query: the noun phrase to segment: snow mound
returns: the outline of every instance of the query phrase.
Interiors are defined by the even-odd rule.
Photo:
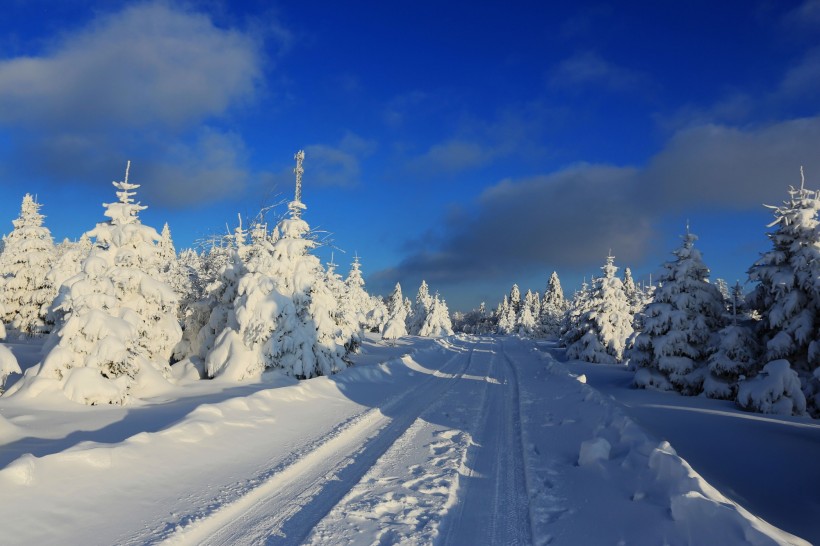
[[[578,466],[589,466],[601,461],[609,460],[612,445],[605,438],[596,438],[591,440],[585,441],[581,444],[578,461]]]
[[[7,347],[0,345],[0,393],[2,393],[5,381],[9,375],[13,373],[20,374],[22,373],[16,358],[13,354]]]
[[[786,415],[803,415],[806,411],[806,399],[801,389],[801,384],[796,372],[791,369],[789,361],[784,359],[779,359],[768,363],[756,377],[740,383],[738,390],[737,403],[743,409],[756,412]]]

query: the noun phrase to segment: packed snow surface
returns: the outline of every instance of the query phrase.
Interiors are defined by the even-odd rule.
[[[642,395],[656,404],[662,395],[673,408],[682,397],[656,392],[628,390],[619,383],[630,376],[621,367],[559,362],[555,348],[510,337],[453,336],[441,339],[403,338],[386,344],[372,336],[349,370],[300,382],[272,371],[248,383],[180,379],[176,390],[123,406],[87,407],[45,391],[40,396],[0,397],[0,511],[5,515],[0,533],[2,544],[555,544],[809,544],[813,519],[782,518],[775,508],[781,497],[745,506],[729,470],[733,461],[711,466],[709,482],[685,453],[701,454],[698,428],[686,428],[666,436],[662,418],[646,420],[618,397],[623,390],[631,404]],[[770,426],[745,444],[743,467],[753,460],[788,483],[791,473],[812,477],[801,461],[818,461],[820,426],[807,419],[743,414],[736,410],[711,411],[717,401],[691,397],[685,401],[711,434],[747,420],[724,418],[724,414],[747,416]],[[790,493],[816,515],[819,495],[816,486]],[[23,368],[35,359],[32,347],[11,346]],[[781,446],[780,464],[769,459],[776,444]],[[763,512],[775,514],[781,527],[774,527]],[[763,476],[753,473],[741,481],[754,482]],[[669,428],[678,426],[672,411]],[[678,451],[676,436],[687,449]]]

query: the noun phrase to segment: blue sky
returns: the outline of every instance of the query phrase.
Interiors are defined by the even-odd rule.
[[[808,187],[820,187],[820,0],[789,1],[661,2],[513,2],[151,2],[11,0],[0,21],[0,224],[9,232],[24,192],[37,193],[55,238],[75,238],[104,219],[101,204],[114,199],[111,181],[122,177],[126,159],[132,159],[132,181],[142,184],[143,222],[159,228],[167,220],[179,249],[235,224],[237,212],[247,217],[292,195],[293,152],[305,148],[305,218],[313,227],[330,232],[343,270],[357,251],[371,292],[385,293],[399,280],[411,296],[423,277],[447,298],[451,308],[468,309],[485,300],[493,306],[513,282],[542,291],[552,270],[557,270],[568,292],[599,268],[611,248],[619,266],[631,266],[638,278],[646,278],[668,259],[688,219],[714,277],[745,280],[745,270],[768,245],[765,226],[772,218],[762,203],[779,204],[805,165]]]

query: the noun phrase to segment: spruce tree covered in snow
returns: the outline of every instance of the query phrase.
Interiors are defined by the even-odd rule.
[[[350,364],[348,356],[354,333],[349,325],[340,320],[337,311],[338,302],[325,283],[325,273],[318,258],[309,252],[318,244],[310,236],[310,228],[301,216],[306,207],[301,200],[302,163],[305,152],[296,153],[296,196],[289,206],[289,215],[282,220],[271,235],[254,242],[254,251],[248,261],[247,271],[240,280],[227,327],[217,336],[214,348],[205,360],[208,376],[237,380],[258,376],[266,368],[276,368],[299,379],[336,373]]]
[[[516,322],[517,316],[513,306],[510,303],[506,294],[497,310],[497,333],[503,335],[510,335],[516,332]]]
[[[556,272],[553,272],[550,277],[543,297],[541,301],[541,307],[539,315],[539,323],[541,335],[552,338],[557,338],[561,332],[561,325],[568,307],[568,303],[565,299],[559,278]]]
[[[629,303],[632,314],[635,315],[641,312],[646,304],[645,296],[642,290],[635,284],[630,267],[626,267],[624,271],[623,282],[624,292]]]
[[[376,305],[364,288],[365,284],[361,271],[361,264],[356,254],[345,282],[346,290],[346,298],[356,315],[359,329],[369,331],[379,327],[377,313],[372,312]]]
[[[519,314],[522,304],[522,299],[520,290],[517,284],[514,284],[511,289],[510,294],[509,300],[509,304],[516,316]]]
[[[159,258],[163,265],[168,264],[168,267],[174,261],[176,260],[176,250],[171,235],[170,229],[167,221],[164,225],[160,235],[160,239],[158,243],[158,248]]]
[[[439,297],[439,293],[436,293],[433,300],[427,315],[418,334],[419,336],[428,337],[439,337],[453,335],[453,331],[448,309],[445,301]]]
[[[422,328],[432,306],[433,298],[429,293],[429,288],[425,280],[422,280],[411,312],[408,317],[407,329],[410,335],[418,335]]]
[[[652,302],[647,307],[643,315],[643,331],[635,337],[630,356],[630,365],[637,369],[634,379],[636,386],[646,388],[675,389],[687,395],[695,395],[701,392],[708,369],[705,364],[715,349],[715,334],[723,325],[723,299],[717,288],[708,282],[709,269],[703,263],[700,253],[693,245],[698,238],[687,230],[682,246],[673,252],[675,260],[666,263]]]
[[[39,383],[39,387],[31,389],[34,393],[50,385],[61,389],[70,400],[88,404],[124,403],[129,397],[152,393],[167,386],[171,373],[169,364],[171,352],[182,335],[176,317],[177,296],[169,286],[159,279],[160,260],[157,245],[160,237],[156,230],[140,223],[138,213],[146,208],[133,200],[138,185],[128,182],[128,167],[124,181],[114,183],[119,201],[103,205],[109,222],[101,223],[88,233],[95,242],[79,273],[67,281],[60,307],[66,314],[66,321],[46,342],[48,353],[41,364],[31,369],[14,387],[24,391]]]
[[[627,339],[632,333],[632,316],[628,300],[624,291],[622,281],[615,275],[618,269],[614,264],[614,256],[608,256],[607,262],[602,268],[604,276],[595,280],[588,296],[587,310],[581,315],[579,329],[585,333],[578,339],[567,347],[567,358],[591,362],[614,364],[622,361]]]
[[[704,393],[711,398],[730,399],[735,399],[739,380],[751,372],[759,359],[760,347],[751,330],[746,325],[741,324],[742,300],[743,296],[741,287],[738,282],[731,292],[730,299],[731,312],[730,323],[718,332],[720,341],[716,352],[709,357],[708,366],[710,373],[707,377],[704,384]]]
[[[337,307],[335,317],[338,322],[349,325],[352,332],[351,340],[348,344],[348,349],[355,352],[361,343],[362,338],[361,317],[360,309],[355,299],[351,297],[347,284],[336,271],[336,265],[331,257],[331,261],[327,265],[325,276],[325,281],[327,286],[337,303]]]
[[[820,361],[820,343],[818,335],[820,304],[820,242],[818,236],[818,214],[820,199],[816,191],[805,189],[803,180],[800,189],[790,188],[788,200],[778,207],[768,207],[774,210],[775,220],[768,226],[776,229],[768,234],[773,248],[764,254],[749,270],[749,279],[758,284],[749,297],[750,306],[759,313],[758,334],[764,346],[764,354],[761,363],[784,361],[796,372],[802,383],[804,392],[799,394],[792,390],[775,394],[792,400],[791,408],[796,413],[807,404],[800,398],[807,394],[809,411],[816,416],[820,416],[820,380],[816,377]],[[769,398],[756,400],[754,394],[769,393],[771,388],[757,388],[752,385],[741,391],[747,398],[739,402],[743,407],[760,411],[782,411],[789,403],[772,402]],[[759,384],[775,377],[779,384],[772,388],[791,385],[791,381],[782,381],[784,363],[780,362],[775,366],[766,366],[771,371],[777,369],[777,374],[768,373],[756,380]]]
[[[536,319],[537,315],[533,315],[533,309],[537,308],[537,301],[532,291],[528,290],[525,296],[519,312],[516,318],[516,324],[517,330],[520,335],[528,337],[533,335],[535,333],[537,324]]]
[[[58,256],[51,270],[48,272],[47,277],[52,286],[59,288],[64,282],[80,272],[84,261],[91,251],[92,246],[91,239],[85,232],[77,242],[65,241],[59,245]]]
[[[588,330],[591,324],[581,319],[587,313],[590,308],[591,302],[591,291],[589,286],[584,279],[580,290],[575,292],[566,312],[562,318],[560,330],[560,342],[564,347],[568,347],[581,339]]]
[[[50,231],[43,224],[43,216],[39,211],[41,206],[30,194],[26,194],[22,202],[20,216],[13,222],[14,230],[6,236],[4,249],[0,257],[0,281],[2,285],[0,292],[0,299],[4,309],[2,321],[26,336],[49,332],[48,309],[56,294],[58,288],[48,279],[48,273],[55,262],[55,249]]]
[[[234,302],[237,297],[239,281],[247,272],[238,248],[227,241],[224,246],[212,246],[209,252],[200,257],[200,267],[197,271],[199,282],[208,282],[202,288],[202,293],[187,305],[185,312],[183,333],[181,341],[174,350],[174,360],[189,358],[200,371],[200,375],[206,375],[204,368],[205,360],[214,347],[217,336],[226,328],[229,322],[234,320]],[[212,271],[218,266],[218,271]]]
[[[404,305],[404,301],[400,284],[397,283],[387,302],[387,321],[382,332],[382,339],[393,341],[408,334],[406,327],[407,311]]]

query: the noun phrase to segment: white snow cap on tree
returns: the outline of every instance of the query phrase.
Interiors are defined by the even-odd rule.
[[[632,317],[628,300],[624,291],[622,281],[615,275],[618,269],[614,264],[614,258],[611,254],[602,268],[604,276],[595,280],[588,295],[586,310],[579,318],[579,330],[584,331],[583,335],[567,347],[567,358],[592,362],[613,364],[622,362],[627,340],[632,333]]]
[[[723,326],[723,299],[717,288],[708,282],[709,269],[703,263],[700,253],[694,246],[697,237],[688,231],[688,225],[682,246],[673,252],[676,260],[666,263],[652,302],[647,306],[643,316],[643,331],[635,337],[630,354],[630,364],[637,369],[634,381],[636,386],[666,389],[675,389],[687,395],[696,395],[703,391],[703,383],[708,371],[706,365],[707,360],[715,349],[715,333]]]
[[[138,185],[128,183],[128,167],[124,182],[114,182],[120,201],[104,205],[109,222],[98,224],[88,235],[94,239],[94,246],[83,264],[81,272],[66,282],[67,291],[60,305],[68,318],[46,343],[48,353],[41,364],[31,369],[11,390],[35,393],[51,385],[62,390],[70,400],[87,404],[125,403],[129,397],[151,394],[167,387],[171,375],[169,363],[171,352],[182,335],[176,317],[177,297],[168,285],[158,279],[159,264],[157,244],[160,238],[156,230],[140,223],[137,212],[147,208],[131,200]]]
[[[56,255],[51,233],[43,224],[43,216],[39,211],[41,206],[30,194],[26,194],[22,202],[20,216],[12,222],[14,227],[13,231],[6,236],[4,248],[0,258],[0,277],[2,284],[0,299],[4,309],[2,321],[21,334],[32,335],[49,332],[50,328],[48,318],[48,309],[57,292],[57,288],[47,276],[53,266]]]

